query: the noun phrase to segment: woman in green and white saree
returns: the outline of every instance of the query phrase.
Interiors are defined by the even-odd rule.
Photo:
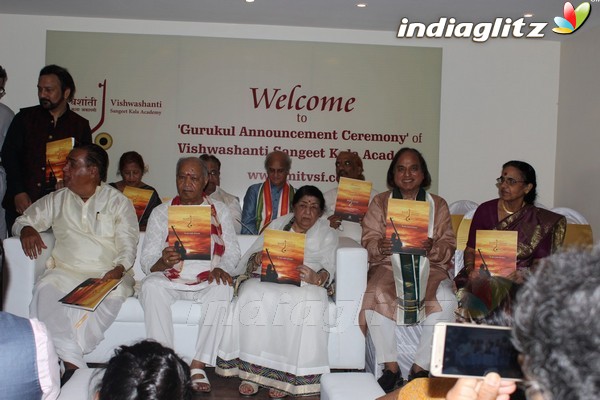
[[[384,391],[389,392],[402,385],[403,381],[398,362],[397,337],[411,337],[417,349],[409,375],[409,379],[428,375],[431,353],[431,344],[434,324],[443,321],[455,321],[454,312],[457,306],[453,282],[448,271],[452,268],[452,259],[456,246],[456,239],[452,229],[450,211],[444,198],[425,192],[432,182],[425,160],[419,151],[409,148],[402,148],[396,154],[388,169],[387,184],[391,190],[375,196],[363,220],[362,245],[368,250],[369,264],[368,282],[360,317],[360,323],[364,333],[369,332],[375,348],[376,364],[383,364],[383,375],[378,380]],[[388,219],[388,202],[391,198],[426,202],[428,206],[427,238],[417,245],[423,255],[393,252],[391,236],[386,234],[386,223]],[[419,336],[414,328],[418,325],[423,328]],[[398,232],[393,237],[397,241]],[[403,240],[401,231],[399,240]]]

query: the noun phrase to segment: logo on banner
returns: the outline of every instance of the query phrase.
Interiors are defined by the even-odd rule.
[[[571,2],[566,2],[563,9],[564,18],[558,16],[553,19],[557,27],[552,29],[554,33],[563,34],[571,34],[581,27],[587,19],[591,11],[591,5],[587,2],[581,3],[575,10]]]
[[[495,17],[494,21],[477,23],[469,22],[457,22],[456,18],[441,17],[438,21],[428,24],[417,22],[412,22],[406,17],[401,19],[397,34],[397,38],[468,38],[475,42],[483,43],[492,38],[544,38],[544,30],[548,24],[544,22],[526,22],[524,17],[514,20],[510,18]],[[564,17],[555,17],[554,21],[558,27],[552,30],[560,34],[569,34],[581,27],[588,17],[592,6],[587,2],[581,3],[575,10],[570,2],[566,2],[564,6]]]
[[[71,100],[71,109],[75,112],[97,112],[98,99],[93,96],[89,97],[87,96],[83,98],[76,97]],[[91,133],[93,134],[98,131],[105,121],[106,105],[106,93],[107,83],[105,78],[102,82],[98,83],[98,88],[102,88],[100,118],[97,124],[91,129]],[[113,142],[112,136],[106,132],[102,132],[97,134],[94,139],[94,143],[100,146],[107,151],[112,146]]]
[[[163,101],[155,99],[135,98],[136,99],[122,98],[107,98],[107,80],[105,79],[101,82],[99,82],[97,86],[102,89],[100,101],[96,96],[74,97],[70,102],[72,111],[80,113],[98,113],[98,105],[100,108],[100,114],[99,121],[91,130],[92,134],[96,133],[103,125],[108,115],[115,115],[121,117],[131,117],[135,118],[144,117],[157,117],[161,115],[163,111]],[[113,145],[113,137],[107,132],[98,132],[93,142],[107,150]]]

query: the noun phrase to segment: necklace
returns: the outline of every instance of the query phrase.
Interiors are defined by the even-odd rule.
[[[500,202],[503,210],[509,215],[511,215],[518,211],[523,207],[523,203],[522,202],[520,206],[517,210],[513,211],[508,210],[505,205],[505,203],[503,200]]]

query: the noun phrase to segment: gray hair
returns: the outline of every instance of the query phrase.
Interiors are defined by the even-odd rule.
[[[274,151],[266,155],[264,164],[265,170],[268,170],[268,167],[273,157],[278,156],[282,157],[282,162],[283,160],[286,170],[288,171],[291,169],[292,163],[291,157],[286,153],[282,151]]]
[[[200,166],[201,172],[204,178],[208,180],[208,170],[204,161],[197,157],[182,157],[177,161],[176,168],[176,175],[178,175],[180,169],[182,164],[189,161],[192,161],[196,163]]]
[[[517,296],[517,304],[514,317],[514,336],[515,346],[524,356],[523,370],[546,399],[594,399],[600,392],[600,312],[600,244],[590,250],[572,249],[543,259]]]

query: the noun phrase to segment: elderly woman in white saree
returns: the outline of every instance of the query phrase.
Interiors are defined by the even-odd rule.
[[[335,268],[335,252],[338,242],[337,234],[326,220],[319,219],[325,207],[325,201],[319,189],[313,186],[304,186],[296,192],[292,203],[294,212],[274,220],[268,228],[305,234],[304,264],[296,267],[300,274],[301,286],[260,281],[264,234],[260,236],[242,258],[241,265],[245,266],[248,273],[238,278],[239,290],[237,301],[233,302],[228,312],[227,324],[219,352],[216,369],[219,375],[228,377],[237,376],[242,379],[239,390],[242,395],[256,394],[260,385],[269,388],[269,398],[282,398],[286,396],[314,395],[320,392],[320,375],[329,372],[327,344],[328,340],[328,287],[334,278]]]

